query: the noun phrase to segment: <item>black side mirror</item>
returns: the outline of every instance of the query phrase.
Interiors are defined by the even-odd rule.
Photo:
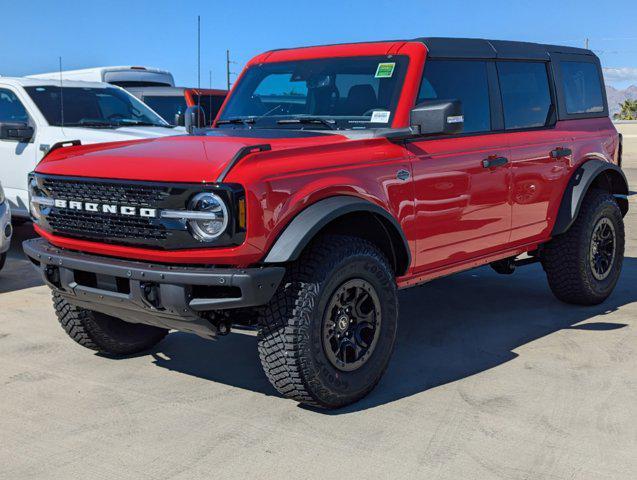
[[[4,140],[8,140],[20,142],[26,142],[30,141],[33,137],[34,133],[34,128],[24,123],[10,123],[0,123],[0,139]]]
[[[185,126],[186,130],[189,134],[193,133],[195,129],[202,128],[205,126],[205,113],[203,109],[199,106],[191,106],[186,109],[185,116]]]
[[[181,112],[177,112],[174,116],[173,123],[174,125],[179,126],[185,126],[185,114]]]
[[[417,134],[424,135],[432,135],[439,134],[450,135],[462,133],[464,124],[464,118],[462,104],[459,100],[432,100],[421,103],[411,110],[410,119],[410,124],[412,128]]]

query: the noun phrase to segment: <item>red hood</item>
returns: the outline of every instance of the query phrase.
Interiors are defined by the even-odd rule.
[[[183,183],[214,182],[239,149],[248,145],[270,144],[273,150],[333,144],[347,141],[347,137],[330,134],[301,136],[292,132],[290,137],[280,138],[280,132],[273,136],[235,136],[231,133],[215,132],[215,136],[179,136],[127,142],[121,142],[62,148],[53,152],[43,159],[35,170],[39,173],[66,176]]]

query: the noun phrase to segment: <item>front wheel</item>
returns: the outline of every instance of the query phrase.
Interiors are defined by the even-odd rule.
[[[167,335],[169,330],[148,325],[129,323],[117,318],[82,308],[71,304],[58,294],[54,292],[53,297],[54,308],[60,324],[70,338],[79,344],[86,348],[110,355],[123,356],[135,354],[149,349],[157,344]]]
[[[620,209],[612,195],[600,190],[590,190],[583,201],[578,217],[568,231],[554,239],[546,245],[542,253],[542,263],[547,275],[550,287],[556,297],[567,303],[583,305],[594,305],[603,302],[612,292],[616,285],[620,275],[624,256],[625,236],[623,219]]]
[[[282,394],[301,403],[323,408],[338,408],[357,401],[369,393],[378,382],[386,369],[393,349],[397,329],[398,303],[393,272],[385,257],[373,244],[357,238],[341,236],[327,236],[314,243],[289,270],[280,288],[260,315],[259,353],[264,370],[272,385]]]

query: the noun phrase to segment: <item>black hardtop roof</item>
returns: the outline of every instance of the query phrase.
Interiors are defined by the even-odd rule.
[[[424,37],[411,40],[424,43],[427,48],[429,58],[470,58],[493,59],[550,60],[550,54],[563,54],[595,56],[592,51],[580,48],[524,42],[496,40],[461,38]]]
[[[421,37],[413,39],[369,41],[322,45],[317,46],[333,46],[353,44],[382,43],[421,42],[427,47],[429,58],[464,58],[487,59],[532,60],[540,60],[549,61],[551,54],[585,55],[597,58],[595,54],[590,50],[580,48],[518,41],[495,40],[468,38],[436,37]],[[269,53],[283,50],[293,50],[316,47],[314,46],[302,46],[304,47],[285,48],[270,50]]]

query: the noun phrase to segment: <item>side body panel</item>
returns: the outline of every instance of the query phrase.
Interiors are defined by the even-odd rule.
[[[487,168],[483,167],[483,160],[500,157],[508,157],[508,149],[505,136],[500,134],[493,134],[414,142],[407,147],[414,156],[413,162],[416,206],[416,226],[417,250],[415,270],[419,272],[464,261],[505,248],[508,242],[511,219],[511,207],[509,203],[510,164]]]

